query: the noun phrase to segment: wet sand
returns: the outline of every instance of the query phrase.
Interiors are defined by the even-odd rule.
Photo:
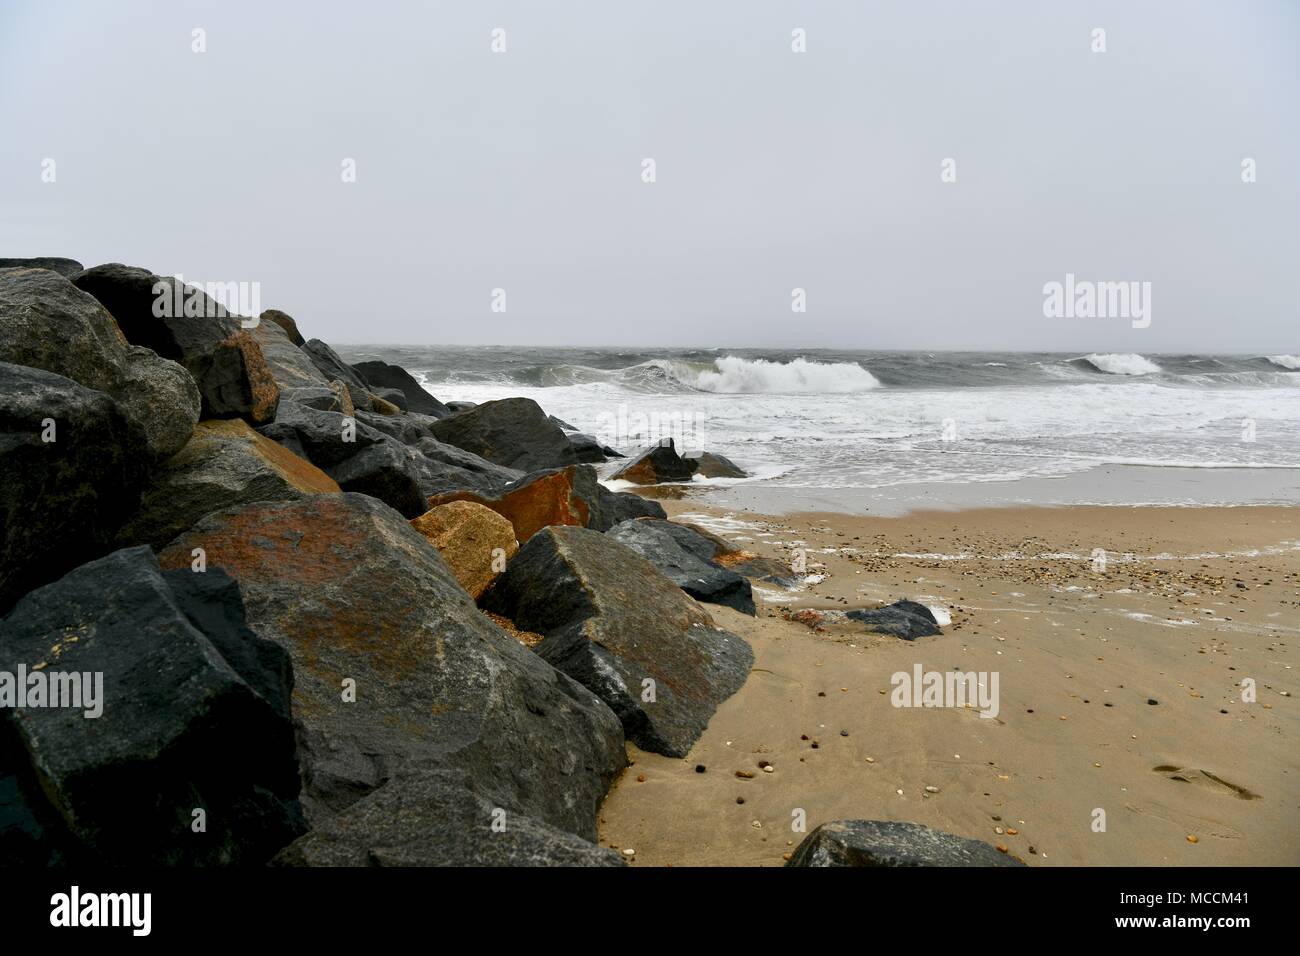
[[[1300,509],[1283,507],[1189,508],[1065,507],[923,512],[892,519],[812,512],[770,518],[687,499],[662,502],[677,521],[698,520],[750,551],[789,562],[803,549],[810,582],[794,593],[763,584],[757,618],[706,604],[716,622],[749,640],[757,658],[746,686],[721,706],[689,757],[682,761],[637,751],[601,809],[601,843],[634,851],[636,865],[779,865],[804,834],[822,822],[849,818],[912,821],[1003,846],[1031,865],[1300,865],[1300,726],[1294,697],[1300,620]],[[949,609],[952,621],[942,634],[910,642],[840,623],[816,629],[786,616],[807,609],[870,607],[904,597]],[[998,711],[992,720],[969,708],[910,708],[891,705],[891,674],[926,670],[998,673]],[[1257,685],[1257,701],[1244,702],[1240,681],[1249,676]],[[1095,548],[1107,552],[1104,569],[1094,565]]]

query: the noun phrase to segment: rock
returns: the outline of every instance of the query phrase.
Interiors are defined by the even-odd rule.
[[[148,447],[141,427],[127,418],[113,398],[54,373],[0,362],[0,544],[0,613],[24,593],[111,549],[119,524],[135,510],[148,470]]]
[[[72,278],[75,285],[103,303],[131,344],[143,346],[184,366],[197,384],[202,401],[202,418],[242,417],[256,425],[273,420],[278,400],[278,387],[256,339],[241,327],[240,320],[196,287],[185,286],[176,279],[156,276],[146,270],[114,263],[86,269]],[[155,315],[155,304],[166,301],[174,314],[178,301],[184,311],[194,310],[191,314]]]
[[[114,320],[98,300],[77,288],[64,276],[42,269],[15,269],[0,275],[0,361],[47,370],[114,397],[127,415],[143,429],[150,459],[157,462],[175,453],[187,441],[199,414],[199,393],[187,370],[145,348],[129,346]]]
[[[264,323],[272,323],[283,330],[292,344],[301,348],[305,343],[303,338],[298,329],[295,321],[292,317],[281,311],[273,309],[263,310],[260,316]]]
[[[551,525],[574,525],[586,528],[591,514],[590,504],[575,489],[576,465],[565,468],[533,473],[495,493],[482,493],[469,490],[462,490],[431,496],[428,501],[430,508],[437,508],[453,502],[470,502],[488,508],[502,516],[513,526],[515,538],[526,543],[538,530]]]
[[[312,362],[327,380],[340,380],[347,386],[354,406],[359,409],[371,409],[368,386],[357,372],[339,357],[331,347],[319,339],[311,339],[302,348]]]
[[[534,471],[565,466],[578,463],[573,448],[563,431],[548,419],[536,402],[522,397],[489,402],[440,420],[432,425],[433,436],[439,440],[460,447],[496,464],[525,471]]]
[[[459,769],[520,812],[580,836],[595,838],[595,810],[625,760],[620,723],[597,698],[513,640],[479,612],[433,547],[391,508],[368,496],[344,493],[291,502],[258,503],[208,516],[160,553],[163,568],[188,568],[192,548],[204,547],[210,567],[221,567],[240,583],[251,628],[290,651],[295,677],[293,701],[304,787],[302,802],[314,826],[378,788],[401,769]]]
[[[602,485],[597,485],[597,503],[592,521],[587,525],[597,531],[606,531],[623,521],[643,517],[665,519],[667,514],[658,502],[644,498],[633,492],[611,492]]]
[[[0,662],[7,673],[82,675],[83,691],[98,691],[95,705],[30,707],[4,712],[30,763],[30,772],[58,822],[88,862],[124,866],[259,864],[306,830],[296,798],[299,786],[292,725],[284,708],[290,689],[284,651],[259,638],[245,626],[237,587],[217,570],[188,576],[209,580],[190,582],[164,578],[152,553],[144,547],[122,550],[83,566],[22,598],[1,623]],[[194,832],[195,809],[203,810],[207,832]]]
[[[601,463],[607,460],[604,446],[593,436],[582,433],[572,432],[567,435],[573,448],[577,461],[581,463]]]
[[[508,484],[524,477],[524,473],[516,469],[502,467],[464,450],[431,438],[422,438],[414,443],[413,447],[420,452],[427,464],[421,464],[421,488],[426,495],[433,496],[464,489],[494,494]]]
[[[558,427],[567,432],[575,432],[579,430],[576,427],[561,419],[554,415],[547,415],[549,420]]]
[[[372,393],[368,394],[369,406],[375,414],[386,416],[396,416],[401,414],[403,410],[399,405],[382,396]],[[399,397],[400,393],[395,390],[385,390]]]
[[[477,407],[477,403],[462,401],[453,401],[445,403],[449,410],[454,413],[466,411]]]
[[[610,477],[640,484],[649,484],[690,480],[694,470],[692,462],[677,455],[673,438],[665,438],[635,455]]]
[[[436,548],[456,578],[473,599],[477,599],[518,549],[514,528],[506,518],[483,505],[468,501],[455,501],[432,508],[420,516],[411,520],[411,525]]]
[[[382,414],[372,411],[359,410],[356,414],[358,420],[406,444],[414,446],[424,439],[432,439],[431,423],[437,419],[416,413],[394,414]]]
[[[323,471],[237,420],[200,421],[187,445],[153,474],[138,510],[118,535],[120,544],[148,544],[159,549],[211,512],[257,501],[294,500],[317,494],[340,494],[340,486]]]
[[[390,437],[384,435],[381,441],[363,448],[347,459],[325,469],[344,491],[362,493],[381,500],[408,518],[413,518],[423,514],[427,509],[427,497],[422,486],[422,455]]]
[[[160,462],[166,460],[182,449],[190,439],[200,414],[201,398],[193,379],[184,367],[175,362],[161,358],[149,349],[139,346],[131,346],[128,352],[123,380],[114,395],[126,415],[142,426],[151,461]]]
[[[353,456],[363,449],[389,440],[385,435],[356,418],[295,403],[286,402],[279,407],[274,422],[257,429],[261,434],[283,445],[295,454],[305,458],[320,468],[327,470]]]
[[[438,418],[448,417],[452,410],[426,391],[411,374],[399,366],[375,360],[356,363],[352,367],[374,391],[380,388],[398,389],[406,398],[405,408],[409,411],[421,413]]]
[[[620,854],[505,807],[506,801],[480,793],[465,774],[435,771],[400,775],[283,850],[273,862],[283,866],[622,866]]]
[[[667,529],[682,547],[704,560],[709,561],[749,578],[789,588],[797,584],[798,580],[789,567],[773,559],[761,557],[754,553],[735,548],[730,542],[696,525],[671,522]]]
[[[622,543],[643,556],[686,593],[698,600],[728,606],[747,614],[754,615],[755,609],[750,582],[741,575],[701,558],[682,547],[675,538],[668,520],[638,519],[622,522],[607,532],[607,536]]]
[[[643,750],[684,758],[718,706],[745,682],[754,656],[745,640],[714,627],[710,616],[637,553],[600,532],[574,527],[546,527],[527,542],[481,599],[484,609],[507,616],[521,629],[545,634],[535,653],[595,692],[620,717],[627,737]],[[653,680],[654,701],[644,701],[645,679]]]
[[[83,270],[83,264],[71,259],[57,257],[35,257],[33,258],[0,258],[0,269],[17,268],[50,270],[66,277],[70,277]]]
[[[707,452],[703,452],[696,455],[689,455],[683,456],[687,461],[695,464],[694,472],[704,477],[713,478],[745,478],[751,476],[725,456]]]
[[[901,600],[890,605],[875,609],[853,609],[844,614],[849,619],[865,623],[869,631],[890,634],[910,641],[922,636],[936,635],[942,633],[932,612],[925,605],[909,600]]]
[[[847,820],[823,824],[807,835],[795,850],[786,865],[793,867],[844,867],[1025,866],[1022,862],[999,851],[988,843],[959,837],[914,823],[859,820]]]
[[[273,321],[262,321],[251,333],[257,340],[268,368],[280,389],[284,391],[292,389],[328,387],[331,382],[316,366],[309,355],[294,343],[289,333]]]
[[[378,400],[383,402],[386,406],[391,407],[391,411],[376,406],[374,411],[388,415],[394,415],[408,410],[408,404],[404,393],[397,389],[384,387],[374,387],[371,392],[372,405]]]

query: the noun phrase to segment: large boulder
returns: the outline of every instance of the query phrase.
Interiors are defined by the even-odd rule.
[[[421,466],[422,476],[422,488],[430,497],[459,489],[467,489],[492,493],[524,477],[524,472],[495,464],[472,453],[433,438],[421,438],[412,444],[429,464]],[[408,419],[416,416],[408,415]]]
[[[672,533],[670,521],[654,519],[637,519],[623,522],[607,532],[609,537],[629,547],[647,559],[687,594],[701,601],[728,606],[747,614],[756,614],[750,581],[735,572],[701,558],[682,547]]]
[[[220,566],[240,583],[252,628],[290,651],[296,676],[293,700],[304,786],[303,803],[314,825],[378,788],[401,769],[461,769],[520,812],[588,838],[595,838],[595,811],[625,759],[620,722],[593,694],[546,664],[481,614],[433,547],[394,510],[366,495],[347,494],[287,502],[259,503],[210,515],[162,551],[159,561],[167,568],[188,567],[192,548],[203,547],[210,566]]]
[[[236,419],[199,422],[188,445],[153,473],[138,510],[118,535],[122,544],[148,544],[159,549],[206,515],[216,511],[257,501],[294,500],[316,494],[340,493],[340,486],[321,470],[250,428],[244,421]]]
[[[578,462],[593,464],[605,462],[611,456],[607,454],[606,447],[595,437],[586,433],[570,432],[568,436]]]
[[[743,639],[715,627],[709,615],[639,554],[605,535],[588,529],[562,526],[542,528],[525,544],[481,600],[482,607],[510,618],[519,629],[544,634],[536,653],[595,692],[621,718],[626,736],[642,749],[684,758],[718,706],[744,683],[753,661],[753,652]]]
[[[571,525],[605,531],[620,521],[639,516],[665,516],[662,507],[637,495],[611,492],[598,482],[594,469],[587,465],[573,465],[563,468],[536,472],[504,485],[496,484],[484,489],[463,489],[435,494],[428,499],[431,508],[453,501],[471,501],[488,507],[507,518],[514,527],[517,540],[525,543],[537,530],[552,525]]]
[[[257,429],[261,434],[283,445],[295,454],[305,458],[322,469],[327,469],[346,460],[365,448],[386,442],[387,436],[354,417],[337,412],[319,409],[297,402],[285,402],[279,407],[274,421]]]
[[[170,865],[259,864],[306,829],[296,797],[299,789],[293,729],[286,707],[292,679],[284,651],[247,629],[237,586],[218,571],[163,576],[151,551],[144,547],[121,550],[81,567],[24,597],[0,623],[0,667],[26,685],[27,701],[16,699],[19,690],[0,681],[1,716],[19,742],[26,765],[6,768],[18,778],[33,814],[86,861],[115,865]],[[48,695],[40,705],[31,696],[44,685]],[[55,691],[71,691],[55,705]]]
[[[859,820],[847,820],[823,824],[807,835],[795,850],[786,865],[792,867],[918,867],[1025,866],[1022,862],[984,842],[959,837],[914,823]]]
[[[457,579],[471,597],[477,599],[518,549],[514,528],[506,518],[483,505],[467,501],[455,501],[432,508],[411,521],[411,525],[435,547]]]
[[[610,478],[624,480],[637,484],[648,484],[689,481],[694,473],[695,465],[693,460],[683,458],[677,455],[673,438],[665,438],[655,444],[643,449],[634,455],[613,474]]]
[[[488,402],[438,421],[432,427],[434,438],[459,447],[497,464],[526,471],[534,471],[576,464],[577,460],[573,447],[563,430],[553,423],[533,399],[513,398]]]
[[[347,386],[354,406],[359,409],[371,409],[371,403],[368,386],[358,373],[335,352],[329,345],[318,339],[307,340],[302,348],[310,360],[328,381],[340,380]]]
[[[31,258],[0,258],[0,269],[17,268],[46,269],[67,277],[74,275],[85,268],[82,264],[72,259],[57,257],[33,257]]]
[[[714,563],[748,578],[789,588],[798,584],[798,578],[789,566],[771,558],[762,557],[752,552],[737,548],[725,539],[696,525],[670,522],[664,527],[681,546],[704,561]]]
[[[199,415],[200,395],[189,373],[177,363],[158,357],[151,349],[130,346],[111,315],[94,297],[80,290],[63,275],[43,269],[13,269],[0,273],[0,361],[42,369],[67,377],[91,389],[107,392],[119,401],[125,413],[143,429],[151,460],[161,461],[184,446]]]
[[[111,549],[119,526],[136,508],[147,474],[149,453],[143,429],[126,417],[112,397],[54,373],[0,362],[0,546],[0,613],[22,594]]]
[[[381,441],[363,448],[350,457],[325,469],[344,491],[362,493],[381,500],[408,518],[415,518],[427,511],[426,496],[422,483],[422,467],[425,463],[419,453],[390,437],[384,435]]]
[[[907,640],[914,640],[920,637],[941,634],[941,629],[932,611],[924,604],[905,599],[883,607],[872,609],[856,609],[845,612],[847,619],[865,623],[869,631],[888,634]]]
[[[184,366],[198,385],[204,418],[243,417],[255,425],[273,420],[278,400],[278,386],[266,362],[257,339],[242,327],[241,320],[198,288],[187,286],[175,278],[156,276],[147,270],[114,263],[86,269],[71,278],[77,287],[98,299],[108,309],[131,344],[145,347]]]
[[[376,391],[382,388],[396,389],[405,397],[407,410],[432,416],[436,418],[444,418],[451,414],[451,410],[422,387],[419,382],[402,367],[376,360],[356,363],[351,367]]]
[[[262,321],[250,332],[258,343],[268,368],[283,394],[295,389],[329,387],[330,379],[320,371],[307,353],[294,342],[290,334],[280,325],[272,321]]]
[[[481,792],[465,774],[441,770],[400,775],[286,848],[272,862],[284,866],[528,866],[623,866],[620,854],[509,808],[509,802]]]
[[[746,478],[751,476],[728,458],[719,454],[707,452],[702,452],[697,454],[682,456],[686,461],[694,464],[694,473],[709,478]]]

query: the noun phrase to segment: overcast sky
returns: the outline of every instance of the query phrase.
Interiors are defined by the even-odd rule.
[[[330,2],[299,3],[0,0],[0,256],[64,255],[88,264],[117,260],[193,280],[260,282],[261,304],[294,314],[306,334],[333,342],[1259,352],[1300,352],[1300,4],[1293,2],[879,2]],[[1151,282],[1151,326],[1120,319],[1044,318],[1043,285],[1071,273],[1088,280]],[[792,289],[806,289],[807,313],[791,313]],[[941,163],[956,161],[956,183],[941,182]],[[794,29],[806,30],[806,53],[792,51]],[[1257,182],[1241,182],[1245,158],[1254,159]],[[491,311],[495,288],[505,289],[506,312]],[[492,52],[493,29],[505,30],[505,53]],[[343,160],[355,159],[356,182],[343,182]],[[654,159],[656,182],[642,182],[645,158]],[[205,30],[206,52],[193,52],[195,28]],[[1105,29],[1105,52],[1093,52],[1095,27]]]

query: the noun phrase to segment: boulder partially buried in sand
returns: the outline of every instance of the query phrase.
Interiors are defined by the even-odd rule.
[[[874,609],[856,609],[844,612],[847,619],[865,623],[869,631],[890,634],[908,641],[942,633],[934,614],[926,605],[905,599],[883,607]]]
[[[433,508],[411,521],[411,525],[436,548],[455,576],[471,597],[477,599],[518,550],[514,529],[509,520],[486,506],[471,501],[454,501]]]
[[[578,527],[546,527],[533,536],[482,598],[484,608],[510,618],[518,628],[546,635],[535,652],[592,690],[618,714],[628,738],[642,749],[683,758],[703,731],[718,705],[743,685],[753,661],[753,652],[743,639],[715,627],[709,615],[641,555],[605,535]]]
[[[289,651],[296,675],[293,702],[303,780],[303,805],[313,826],[374,791],[403,768],[459,769],[521,813],[593,840],[596,811],[612,779],[626,761],[620,722],[596,696],[527,650],[480,613],[434,548],[395,511],[369,496],[345,493],[289,502],[259,503],[210,515],[160,553],[160,562],[167,568],[189,567],[192,548],[204,548],[209,567],[220,567],[240,582],[251,628]]]
[[[786,865],[793,867],[920,867],[1025,866],[1022,862],[984,842],[959,837],[914,823],[859,820],[829,822],[818,827],[799,844]]]

